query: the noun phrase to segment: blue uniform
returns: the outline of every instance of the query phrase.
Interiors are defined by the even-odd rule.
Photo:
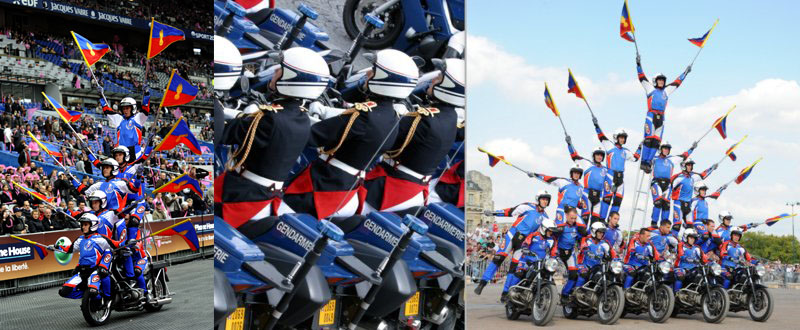
[[[91,272],[86,278],[89,282],[87,286],[95,289],[102,293],[106,297],[110,296],[110,279],[106,276],[101,277],[98,273],[98,268],[102,268],[108,270],[112,258],[111,247],[106,239],[97,233],[90,233],[92,234],[79,236],[72,245],[66,247],[62,246],[57,247],[59,250],[66,253],[72,253],[77,248],[79,254],[78,265],[79,269],[83,268]],[[79,284],[84,280],[79,272],[71,277],[68,281],[64,283],[59,293],[62,297],[76,299],[82,298],[84,291],[78,288]]]
[[[113,178],[102,182],[97,182],[88,187],[74,179],[72,179],[72,184],[79,192],[89,197],[94,191],[99,190],[105,192],[107,198],[106,209],[121,211],[125,206],[129,194],[138,194],[140,190],[140,182],[132,182],[125,179]]]
[[[508,231],[505,237],[503,245],[500,250],[497,251],[493,260],[487,267],[481,279],[487,282],[493,278],[498,268],[504,259],[508,256],[509,252],[519,249],[525,237],[538,229],[544,219],[548,217],[544,209],[537,206],[535,209],[529,210],[524,213],[519,217]],[[512,258],[512,264],[515,264],[519,261]]]
[[[677,255],[675,261],[675,280],[673,288],[675,292],[679,291],[682,287],[682,282],[686,279],[687,271],[692,269],[700,265],[709,262],[705,254],[697,244],[691,245],[685,242],[681,242],[678,246],[677,251]]]
[[[593,267],[600,265],[605,257],[611,257],[614,261],[619,259],[613,248],[604,239],[598,240],[591,237],[583,237],[577,259],[580,276],[575,285],[575,287],[581,287],[587,280]]]
[[[672,179],[675,162],[685,160],[694,150],[690,149],[679,156],[664,156],[660,154],[653,159],[653,179],[651,185],[651,194],[654,204],[651,219],[651,226],[657,226],[660,220],[665,220],[669,219],[669,215],[671,187],[670,183]]]
[[[515,285],[521,281],[521,279],[527,271],[529,264],[544,259],[548,256],[555,256],[556,252],[556,240],[553,236],[549,237],[542,236],[540,232],[536,231],[528,236],[523,244],[523,248],[527,247],[530,253],[523,255],[515,272],[509,272],[506,282],[503,289],[503,292],[508,292],[509,288]]]
[[[676,248],[679,242],[677,237],[678,233],[677,231],[673,230],[666,234],[662,234],[659,229],[651,230],[650,240],[653,244],[659,254],[659,255],[663,255],[669,248],[669,247]]]
[[[733,270],[739,265],[738,261],[742,258],[749,262],[752,262],[752,258],[742,245],[731,240],[723,243],[720,247],[720,253],[721,265],[724,269],[722,274],[723,278],[723,287],[727,289],[730,287],[730,283],[732,279]]]
[[[669,95],[679,87],[686,76],[687,72],[682,73],[679,77],[669,84],[665,84],[664,88],[656,88],[647,79],[641,66],[637,63],[637,70],[638,78],[644,88],[647,95],[647,104],[648,110],[644,127],[644,139],[641,159],[643,163],[650,163],[658,150],[663,134],[665,119],[665,112],[667,105]]]
[[[623,268],[626,272],[626,276],[624,284],[624,288],[626,289],[632,286],[634,278],[633,275],[636,270],[641,267],[649,264],[651,256],[655,260],[660,259],[660,255],[651,240],[642,244],[638,239],[638,235],[637,237],[632,238],[626,250],[625,256],[623,260]]]
[[[578,278],[578,272],[575,249],[576,244],[582,237],[586,235],[586,225],[579,217],[575,223],[570,225],[566,220],[564,213],[557,213],[556,220],[556,224],[559,231],[556,236],[557,240],[557,245],[558,255],[567,268],[568,273],[568,277],[567,281],[562,289],[561,295],[568,295],[572,290]]]
[[[125,117],[121,114],[114,111],[103,102],[105,101],[101,99],[101,105],[105,114],[106,114],[109,122],[109,126],[116,129],[116,146],[120,145],[131,148],[135,151],[134,158],[141,155],[141,147],[142,137],[144,130],[144,125],[148,118],[146,108],[143,108],[144,111],[133,114],[129,117]]]
[[[640,144],[638,150],[634,153],[615,141],[610,141],[602,131],[598,124],[595,124],[595,128],[598,138],[606,151],[606,167],[609,173],[612,188],[603,195],[603,202],[600,213],[602,218],[606,219],[610,211],[618,212],[624,196],[624,173],[626,161],[635,162],[639,160],[642,145]]]
[[[546,183],[557,187],[559,191],[558,196],[558,204],[557,208],[562,211],[567,206],[575,208],[586,208],[588,204],[588,200],[586,192],[583,185],[579,181],[563,178],[548,176],[540,174],[535,174],[536,178]]]
[[[598,163],[594,162],[594,159],[589,160],[579,156],[572,144],[568,143],[568,150],[573,161],[583,160],[588,163],[588,168],[584,171],[582,176],[583,180],[583,186],[585,189],[589,208],[583,210],[582,216],[586,219],[591,219],[594,221],[606,218],[604,217],[601,218],[602,200],[603,196],[611,191],[611,177],[608,169],[602,162]]]
[[[615,250],[615,251],[619,249],[622,243],[623,237],[622,231],[618,226],[614,227],[610,226],[607,229],[603,239],[607,242],[611,248]]]
[[[692,199],[695,180],[704,180],[713,172],[714,168],[713,166],[701,173],[683,171],[677,175],[672,180],[672,198],[675,202],[673,205],[673,224],[680,224],[687,223],[692,220],[686,217],[692,212]]]

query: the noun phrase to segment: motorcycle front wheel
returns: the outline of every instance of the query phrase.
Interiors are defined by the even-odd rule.
[[[112,299],[108,298],[99,301],[93,298],[96,296],[86,291],[82,299],[81,308],[82,314],[87,323],[88,323],[92,326],[100,326],[106,324],[109,318],[111,311],[110,303]]]
[[[515,308],[513,303],[509,301],[510,302],[506,302],[505,306],[505,310],[506,318],[509,320],[517,320],[522,312],[519,311]]]
[[[675,297],[672,289],[668,285],[661,284],[656,289],[655,296],[649,297],[649,303],[648,314],[651,321],[655,323],[664,323],[672,314],[674,309]]]
[[[725,318],[729,309],[729,298],[727,293],[722,287],[713,287],[710,291],[705,293],[701,298],[701,302],[704,320],[709,323],[721,323]]]
[[[754,294],[750,294],[747,299],[748,303],[748,311],[752,320],[759,322],[764,322],[770,318],[773,310],[771,295],[766,288],[757,288]]]
[[[598,305],[598,314],[600,323],[607,325],[616,323],[621,316],[625,305],[623,289],[620,286],[615,285],[608,287],[605,295],[605,299],[602,299],[602,294],[597,294],[601,296],[601,299]]]
[[[555,311],[558,297],[555,285],[551,284],[546,284],[540,288],[540,290],[534,299],[531,307],[532,311],[532,323],[537,326],[543,326],[548,324],[553,318]]]
[[[391,47],[397,38],[401,35],[404,24],[404,18],[403,11],[399,4],[377,16],[384,21],[384,27],[380,29],[374,29],[371,34],[364,39],[363,46],[368,49],[383,49]],[[358,35],[366,26],[364,16],[387,1],[383,0],[346,0],[343,10],[343,24],[348,35],[351,39],[355,39]]]

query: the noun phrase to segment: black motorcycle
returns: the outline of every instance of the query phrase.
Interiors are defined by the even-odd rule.
[[[630,313],[638,315],[646,312],[652,322],[659,323],[665,322],[672,314],[675,304],[675,297],[672,288],[663,282],[665,278],[672,270],[672,263],[668,261],[663,261],[659,262],[650,260],[649,264],[639,268],[634,275],[635,281],[632,286],[625,290],[625,305],[624,314]]]
[[[569,302],[561,307],[565,317],[569,319],[576,319],[580,314],[589,317],[598,313],[600,323],[605,324],[614,324],[620,318],[625,306],[624,290],[623,290],[619,275],[622,274],[622,262],[606,259],[600,264],[589,270],[590,273],[588,281],[583,285],[575,288],[569,297]]]
[[[762,283],[761,277],[765,274],[766,270],[764,266],[759,264],[755,265],[743,260],[734,271],[732,285],[727,291],[730,299],[730,312],[737,312],[747,310],[750,316],[754,321],[763,322],[769,319],[773,311],[773,301],[771,295],[767,289]]]
[[[675,308],[673,315],[680,313],[687,314],[693,314],[699,311],[703,313],[704,320],[709,323],[721,323],[725,318],[729,309],[730,301],[726,290],[718,283],[717,278],[721,275],[722,269],[720,265],[714,262],[699,266],[687,271],[686,277],[693,279],[675,294],[676,299]]]
[[[140,289],[135,288],[133,283],[125,278],[122,264],[116,262],[118,257],[126,250],[114,250],[114,257],[109,266],[109,273],[111,289],[109,298],[104,298],[100,301],[94,299],[95,295],[90,293],[84,294],[81,305],[82,314],[87,323],[93,326],[103,325],[107,323],[112,310],[121,311],[140,311],[157,312],[165,305],[171,303],[174,293],[170,293],[167,284],[169,280],[166,273],[167,261],[150,262],[144,272],[148,293],[146,297]],[[89,282],[85,280],[80,283],[84,285]]]
[[[543,326],[550,323],[554,315],[559,295],[555,283],[553,279],[553,275],[558,268],[558,260],[554,258],[546,258],[529,263],[528,271],[523,274],[517,274],[523,278],[518,284],[509,288],[508,299],[505,306],[506,316],[509,320],[517,320],[521,314],[531,315],[533,324],[539,326]],[[523,254],[528,254],[528,251],[523,250]]]

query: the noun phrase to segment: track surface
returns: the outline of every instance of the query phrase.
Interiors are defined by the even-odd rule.
[[[169,288],[175,295],[171,304],[167,304],[158,312],[152,313],[142,312],[122,312],[112,311],[109,322],[101,329],[210,329],[213,323],[213,286],[212,259],[193,261],[168,267]],[[59,286],[46,289],[0,298],[0,329],[85,329],[89,327],[83,318],[80,309],[80,301],[62,298],[58,294]]]
[[[687,315],[682,314],[661,324],[652,323],[646,315],[630,315],[618,321],[612,328],[617,329],[633,329],[640,330],[653,328],[686,330],[693,329],[797,329],[800,322],[800,313],[797,308],[797,302],[800,298],[800,290],[788,289],[770,289],[775,305],[771,318],[765,323],[751,321],[748,312],[730,313],[721,324],[711,324],[704,322],[701,314]],[[479,297],[472,292],[477,284],[469,283],[466,288],[467,310],[467,316],[466,320],[468,329],[500,329],[507,330],[536,328],[532,325],[530,316],[523,315],[516,321],[506,320],[504,305],[500,304],[499,300],[502,284],[488,284]],[[605,327],[597,321],[597,316],[590,318],[580,317],[575,320],[570,320],[563,317],[560,304],[549,326],[561,329],[584,329],[592,327]]]

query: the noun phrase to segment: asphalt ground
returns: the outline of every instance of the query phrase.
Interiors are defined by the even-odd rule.
[[[122,312],[112,311],[108,324],[99,328],[104,329],[210,329],[213,324],[213,259],[206,259],[168,266],[167,271],[170,280],[167,284],[171,292],[175,293],[172,303],[165,305],[159,312],[149,313],[144,311]],[[80,300],[62,298],[57,294],[61,286],[0,298],[0,329],[85,329],[90,327],[83,318],[80,308]]]

